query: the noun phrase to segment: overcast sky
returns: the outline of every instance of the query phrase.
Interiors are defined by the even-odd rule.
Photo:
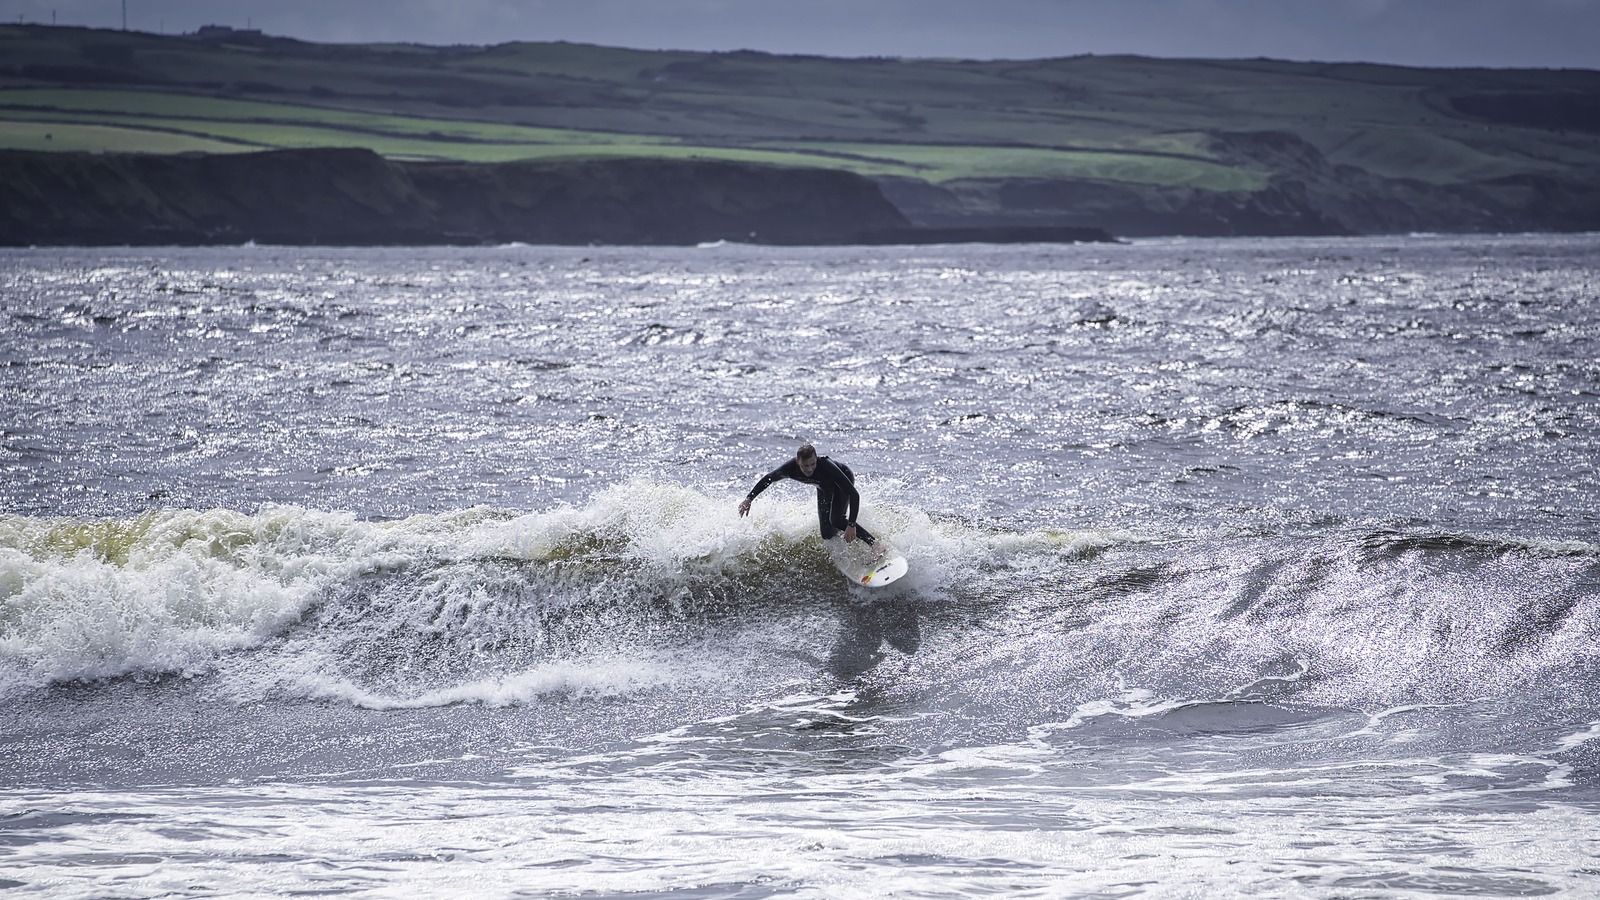
[[[486,44],[514,40],[566,40],[627,47],[719,50],[740,49],[850,56],[916,56],[1016,58],[1119,53],[1195,57],[1269,57],[1300,60],[1375,61],[1416,65],[1570,67],[1600,69],[1600,0],[389,0],[126,0],[130,28],[176,33],[215,23],[326,42],[406,41],[434,44]],[[2,20],[120,27],[121,0],[0,0]]]

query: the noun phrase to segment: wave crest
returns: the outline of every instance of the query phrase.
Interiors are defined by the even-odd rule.
[[[355,685],[335,694],[367,706],[457,696],[439,685],[479,685],[454,701],[539,694],[525,676],[602,645],[661,628],[686,615],[714,617],[730,610],[845,592],[819,541],[812,503],[786,498],[764,499],[748,519],[736,515],[736,497],[715,496],[674,484],[634,481],[610,487],[585,504],[532,513],[476,508],[388,521],[362,521],[348,514],[274,505],[250,514],[231,510],[159,510],[126,519],[0,517],[0,691],[141,673],[201,675],[240,653],[276,644],[324,660],[322,674],[294,689],[306,697],[324,697],[326,684]],[[935,593],[1009,556],[1037,551],[1084,553],[1116,540],[1096,533],[996,534],[932,518],[926,512],[872,501],[872,525],[895,541],[914,562],[906,590]],[[606,686],[645,683],[607,676]]]

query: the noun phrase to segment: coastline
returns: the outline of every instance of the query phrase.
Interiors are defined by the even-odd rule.
[[[1111,242],[1111,234],[1093,227],[919,227],[906,219],[872,180],[848,172],[707,160],[581,159],[485,164],[400,161],[355,148],[176,155],[0,152],[0,246],[301,245],[394,246],[502,244],[684,246],[720,241],[773,245]]]

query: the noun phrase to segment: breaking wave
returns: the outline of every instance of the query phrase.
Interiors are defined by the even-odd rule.
[[[1149,688],[1162,698],[1204,697],[1359,705],[1501,692],[1587,664],[1600,624],[1600,548],[1587,544],[1387,528],[1330,527],[1313,533],[1156,537],[1107,530],[1002,532],[869,498],[870,524],[908,555],[913,575],[883,593],[849,586],[834,572],[808,502],[773,500],[741,520],[733,498],[662,483],[635,481],[613,486],[585,504],[532,513],[480,508],[382,521],[284,505],[256,510],[157,510],[131,519],[0,518],[0,695],[126,678],[196,681],[237,700],[314,701],[383,709],[629,697],[740,678],[777,690],[802,667],[835,678],[860,678],[889,657],[914,658],[936,690],[1001,691],[1068,711],[1089,699]]]
[[[609,647],[680,619],[733,613],[795,588],[818,596],[845,593],[815,533],[814,514],[806,503],[766,502],[748,519],[737,518],[733,501],[672,485],[631,481],[603,492],[587,505],[529,514],[483,508],[368,522],[347,514],[276,505],[250,514],[229,510],[156,510],[128,520],[0,517],[0,691],[137,674],[203,675],[250,651],[298,641],[296,663],[278,670],[302,695],[378,706],[477,701],[505,703],[552,691],[603,693],[657,683],[664,677],[647,663],[595,660],[581,671],[569,660],[602,633]],[[937,596],[968,567],[1030,545],[1087,549],[1111,544],[1115,537],[1100,534],[1017,536],[984,532],[887,506],[879,514],[918,571],[905,589]],[[417,687],[403,700],[318,676],[304,661],[317,658],[340,669],[419,671],[450,679],[450,687]]]

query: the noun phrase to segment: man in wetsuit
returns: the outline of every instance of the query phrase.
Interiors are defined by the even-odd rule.
[[[877,540],[855,521],[861,504],[859,494],[853,485],[853,474],[848,466],[817,455],[813,446],[807,442],[799,448],[794,458],[761,478],[737,509],[742,517],[748,515],[753,500],[773,483],[787,478],[817,486],[818,511],[822,539],[827,540],[841,532],[846,544],[859,538],[870,547]]]

